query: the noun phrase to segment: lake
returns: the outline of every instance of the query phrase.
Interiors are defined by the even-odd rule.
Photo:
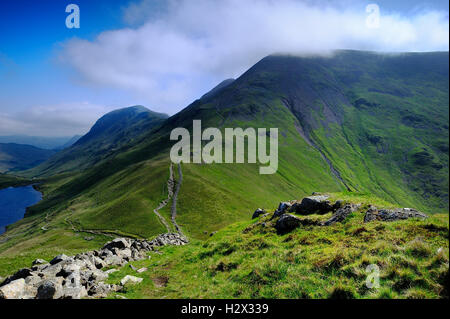
[[[39,202],[42,198],[42,194],[34,189],[30,184],[29,186],[17,187],[11,187],[4,189],[0,189],[0,234],[4,233],[6,229],[5,226],[9,225],[23,218],[27,207],[31,206]]]

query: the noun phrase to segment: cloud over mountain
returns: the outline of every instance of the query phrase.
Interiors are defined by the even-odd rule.
[[[448,50],[448,13],[436,11],[416,11],[413,15],[405,16],[384,12],[380,6],[380,23],[378,28],[367,28],[365,5],[355,5],[350,1],[346,5],[332,6],[326,2],[302,2],[291,0],[274,1],[266,0],[229,0],[219,1],[201,0],[197,1],[173,0],[164,5],[159,1],[143,1],[124,10],[124,18],[132,27],[100,33],[94,41],[74,39],[64,44],[61,59],[70,65],[86,83],[114,87],[132,92],[160,111],[173,113],[202,94],[214,84],[224,78],[236,77],[261,58],[271,53],[326,54],[335,49],[356,49],[382,51],[425,51]]]

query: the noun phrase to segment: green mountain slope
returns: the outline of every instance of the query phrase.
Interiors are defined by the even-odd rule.
[[[255,207],[274,208],[280,201],[303,197],[313,191],[334,192],[348,190],[373,194],[398,206],[414,207],[429,213],[448,212],[448,53],[429,53],[394,55],[380,55],[367,52],[342,51],[330,58],[312,57],[270,56],[262,60],[236,80],[225,82],[169,119],[158,119],[158,124],[146,126],[140,123],[113,129],[116,134],[107,133],[112,121],[98,126],[74,145],[25,175],[42,177],[46,179],[39,187],[44,193],[44,200],[27,211],[27,218],[11,226],[3,236],[7,240],[0,244],[0,258],[14,259],[19,253],[29,259],[48,248],[53,252],[89,246],[82,239],[83,230],[93,230],[137,237],[151,237],[165,230],[153,211],[168,194],[170,133],[173,128],[184,127],[191,130],[193,119],[202,119],[202,127],[219,127],[222,131],[227,127],[279,127],[279,164],[277,174],[259,175],[259,164],[182,164],[183,180],[177,202],[177,221],[189,238],[204,239],[212,232],[232,223],[246,220]],[[170,204],[159,212],[169,220]],[[48,240],[60,237],[65,239],[58,242]]]
[[[30,145],[17,144],[13,143],[0,143],[0,173],[9,171],[13,171],[24,170],[38,165],[46,160],[51,156],[56,153],[55,151],[38,148]]]
[[[163,122],[167,117],[167,115],[150,111],[142,106],[134,106],[113,111],[105,115],[99,119],[87,134],[80,138],[70,147],[60,152],[42,165],[26,174],[35,176],[50,175],[66,171],[83,169],[94,165],[115,152],[120,148],[129,144],[138,136]]]

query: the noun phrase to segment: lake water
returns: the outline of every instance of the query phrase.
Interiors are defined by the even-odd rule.
[[[31,206],[39,202],[42,198],[42,194],[34,189],[30,184],[29,186],[19,187],[11,187],[4,189],[0,189],[0,235],[6,231],[5,226],[9,225],[23,218],[27,207]]]

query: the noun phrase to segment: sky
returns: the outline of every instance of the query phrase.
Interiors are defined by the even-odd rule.
[[[263,57],[273,53],[308,54],[329,54],[336,49],[356,49],[386,52],[421,51],[449,51],[449,1],[394,0],[314,0],[81,0],[1,0],[0,5],[0,135],[67,136],[86,133],[100,116],[111,110],[132,105],[143,105],[153,110],[173,115],[225,79],[238,77]],[[77,4],[80,10],[80,28],[66,28],[66,5]],[[378,24],[367,24],[372,12],[366,12],[367,4],[377,4],[380,13]]]

